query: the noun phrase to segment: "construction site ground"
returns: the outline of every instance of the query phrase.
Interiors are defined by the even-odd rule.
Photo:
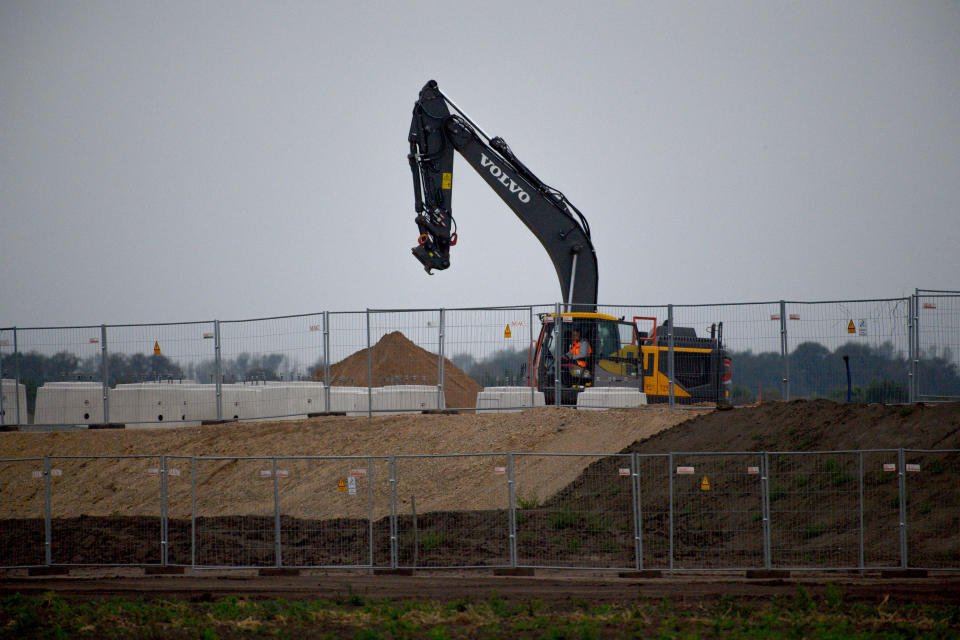
[[[323,417],[305,420],[143,430],[0,434],[0,459],[51,455],[122,455],[153,454],[223,456],[365,455],[516,452],[589,453],[699,451],[800,451],[889,448],[960,449],[960,405],[867,406],[818,401],[773,403],[730,410],[649,408],[641,410],[580,411],[547,407],[513,414],[407,415],[363,417]],[[413,575],[373,575],[368,571],[303,572],[300,576],[263,576],[247,571],[206,572],[187,569],[183,576],[144,576],[139,568],[75,569],[64,577],[28,577],[25,570],[7,570],[0,579],[0,594],[54,592],[73,598],[125,597],[205,599],[236,595],[290,599],[331,597],[354,592],[377,598],[455,599],[496,593],[505,598],[568,602],[579,599],[600,602],[628,601],[641,597],[670,598],[678,601],[707,600],[731,597],[754,599],[794,593],[800,585],[817,595],[830,584],[843,584],[848,598],[874,603],[886,598],[905,602],[960,603],[959,572],[931,572],[927,578],[915,578],[906,573],[894,579],[846,573],[790,574],[750,580],[741,574],[677,573],[654,578],[622,577],[617,573],[539,571],[533,576],[497,576],[490,570],[446,572],[418,571]],[[75,469],[75,492],[61,502],[62,516],[105,516],[119,512],[137,516],[136,490],[146,479],[138,475],[120,490],[105,491],[102,464],[86,469],[79,462]],[[561,492],[599,458],[590,455],[573,464],[545,465],[538,471],[542,500]],[[5,481],[0,490],[4,500],[3,518],[30,517],[37,497],[25,495],[27,483]],[[470,488],[449,487],[446,496],[438,484],[437,495],[424,496],[425,508],[484,508],[462,503]],[[224,492],[223,513],[243,513],[246,504],[230,502],[230,491]]]

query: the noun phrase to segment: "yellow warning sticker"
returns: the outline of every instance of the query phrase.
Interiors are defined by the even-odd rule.
[[[847,333],[850,334],[855,334],[856,332],[856,328],[854,323],[852,319],[851,319],[847,327]]]
[[[346,492],[346,484],[344,478],[341,476],[338,481],[337,487],[337,491],[340,492]]]
[[[452,173],[446,172],[442,174],[442,189],[448,190],[452,188]]]
[[[708,491],[711,489],[709,481],[706,475],[701,479],[700,488],[703,491]]]
[[[154,347],[154,354],[156,355],[160,355],[161,353],[160,347],[158,341],[156,341]]]
[[[504,337],[505,338],[511,338],[512,335],[511,332],[509,324],[505,326]]]

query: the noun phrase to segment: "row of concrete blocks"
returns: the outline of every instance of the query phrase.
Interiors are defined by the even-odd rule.
[[[14,379],[2,379],[0,382],[0,414],[0,425],[17,425],[17,410],[18,400],[17,396],[19,396],[19,408],[21,416],[26,416],[27,411],[26,392],[25,384],[16,384]]]
[[[244,420],[284,417],[301,418],[313,413],[340,412],[350,415],[366,415],[369,409],[378,414],[445,409],[443,394],[433,385],[400,385],[381,387],[330,387],[328,406],[325,386],[318,382],[269,382],[264,384],[234,384],[222,386],[222,415],[223,419]],[[190,426],[217,419],[215,385],[194,383],[138,383],[118,385],[108,390],[109,422],[145,426]],[[35,424],[64,425],[100,424],[104,422],[102,384],[93,382],[60,382],[44,384],[37,392]],[[544,405],[544,394],[526,387],[487,387],[478,394],[476,406],[479,413],[509,412]],[[578,397],[578,408],[589,409],[639,406],[646,403],[645,396],[632,389],[597,388],[583,391]],[[25,397],[20,406],[26,407]]]

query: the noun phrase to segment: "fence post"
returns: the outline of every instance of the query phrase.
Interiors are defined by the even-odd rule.
[[[909,389],[909,400],[912,404],[917,401],[919,394],[919,348],[920,344],[919,333],[919,289],[910,298],[910,317],[908,322],[909,332],[909,339],[910,365],[908,374],[910,382]]]
[[[897,466],[898,476],[899,530],[900,556],[900,568],[907,568],[908,564],[907,553],[906,522],[906,503],[905,470],[905,456],[904,451],[901,447],[898,451],[898,461]]]
[[[366,338],[367,360],[367,371],[368,377],[367,381],[368,401],[368,417],[372,417],[372,354],[370,328],[370,311],[368,307],[365,314],[366,320]]]
[[[507,453],[507,460],[508,507],[509,544],[510,558],[510,566],[514,568],[517,566],[517,540],[516,517],[515,476],[514,457],[514,453]]]
[[[554,406],[561,406],[561,376],[560,372],[561,368],[562,348],[560,342],[561,335],[560,326],[561,322],[560,309],[560,303],[555,303],[554,325],[553,328],[554,334],[553,338],[554,360],[554,389],[555,393]]]
[[[862,572],[864,569],[864,492],[863,452],[858,450],[858,478],[859,508],[859,540],[858,567]]]
[[[195,568],[197,564],[196,562],[197,550],[196,538],[197,520],[197,492],[196,469],[196,457],[191,457],[191,551],[191,567]]]
[[[15,380],[14,391],[16,414],[16,425],[24,424],[21,418],[21,410],[19,390],[20,378],[20,358],[18,348],[18,337],[17,328],[13,327],[13,334],[14,358],[14,370]]]
[[[369,510],[368,519],[369,555],[369,564],[371,568],[371,573],[374,566],[375,558],[374,529],[374,495],[373,491],[374,477],[373,458],[369,456],[367,460],[368,466],[368,506]]]
[[[2,384],[3,378],[3,359],[2,348],[4,345],[2,340],[0,340],[0,425],[4,425],[7,424],[7,419],[4,405]],[[14,379],[13,392],[15,396],[19,395],[19,383]]]
[[[669,569],[672,571],[674,567],[674,494],[674,463],[673,453],[668,453],[668,466],[669,510]]]
[[[533,314],[532,305],[528,309],[529,320],[528,329],[529,342],[528,350],[527,384],[530,390],[530,408],[536,408],[535,397],[536,388],[533,384],[534,370],[536,363],[533,356],[535,352],[533,338]]]
[[[673,306],[672,304],[668,304],[668,326],[667,330],[668,350],[668,380],[669,398],[668,403],[670,408],[675,408],[675,390],[674,386],[675,374],[675,359],[674,344],[675,340]]]
[[[106,425],[110,423],[109,410],[109,363],[108,356],[107,333],[106,325],[101,325],[101,365],[102,387],[103,417],[103,421]]]
[[[272,460],[273,491],[274,495],[274,525],[275,547],[275,567],[282,567],[282,554],[281,531],[280,515],[279,494],[279,484],[277,462],[277,458],[275,455]]]
[[[764,567],[769,570],[772,564],[771,539],[771,516],[769,498],[769,477],[770,473],[769,466],[769,457],[767,452],[763,452],[762,461],[761,488],[761,505],[763,528],[763,545]]]
[[[635,452],[631,454],[631,474],[632,482],[634,526],[635,569],[639,570],[643,569],[642,519],[642,502],[641,487],[639,477],[639,473],[638,454]]]
[[[331,404],[330,375],[330,343],[329,320],[329,311],[323,311],[323,353],[324,367],[323,376],[325,399],[324,412],[332,412]]]
[[[215,383],[216,405],[216,419],[219,421],[223,420],[222,399],[222,369],[221,348],[220,325],[219,320],[214,320],[215,356]]]
[[[786,305],[784,300],[780,300],[780,322],[781,344],[782,370],[782,381],[781,388],[782,398],[785,402],[790,400],[789,373],[789,349],[787,327]]]
[[[391,568],[396,569],[398,565],[397,550],[397,514],[396,491],[396,457],[392,455],[389,458],[389,476],[390,518],[390,538]]]
[[[43,463],[44,495],[44,509],[45,565],[52,565],[51,498],[52,489],[51,484],[51,471],[50,460],[48,456],[43,456]]]
[[[438,348],[437,408],[439,410],[444,408],[443,388],[444,384],[444,343],[445,317],[444,308],[439,308],[439,325]]]
[[[161,520],[160,524],[161,544],[161,565],[165,567],[168,563],[168,511],[167,460],[166,455],[161,455],[160,473],[160,488],[161,498],[160,502]]]

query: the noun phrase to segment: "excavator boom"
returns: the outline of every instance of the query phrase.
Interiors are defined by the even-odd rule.
[[[431,80],[424,86],[414,107],[409,136],[410,149],[409,160],[414,182],[416,221],[420,233],[418,245],[411,250],[427,271],[447,269],[450,265],[450,249],[457,241],[456,223],[452,214],[453,155],[454,149],[467,161],[537,238],[547,252],[556,270],[563,300],[569,311],[594,311],[597,303],[597,261],[586,219],[562,193],[544,183],[517,158],[502,137],[490,138],[447,98],[440,92],[436,82]]]

